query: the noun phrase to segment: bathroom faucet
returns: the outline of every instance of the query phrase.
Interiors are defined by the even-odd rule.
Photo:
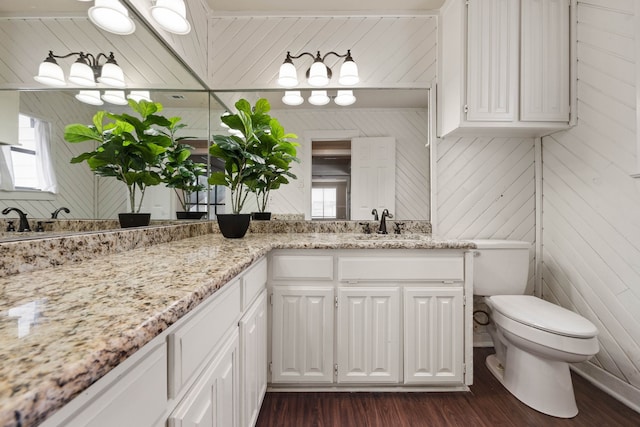
[[[9,212],[14,211],[19,215],[20,219],[19,228],[18,227],[18,232],[22,232],[31,231],[28,220],[27,219],[27,214],[20,210],[20,209],[13,207],[8,207],[8,208],[3,209],[2,214],[7,215]]]
[[[56,220],[60,211],[64,211],[66,213],[70,213],[70,210],[66,207],[61,207],[57,209],[51,214],[51,218]]]
[[[371,213],[374,217],[375,222],[376,221],[380,219],[379,218],[378,214],[377,209],[374,208],[371,212]]]
[[[379,228],[377,232],[379,234],[388,234],[386,226],[386,218],[393,218],[393,215],[389,213],[388,209],[384,209],[381,215],[381,220]]]

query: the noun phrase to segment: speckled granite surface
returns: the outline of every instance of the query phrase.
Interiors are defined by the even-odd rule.
[[[443,248],[463,249],[475,247],[469,242],[438,240],[423,235],[389,236],[364,236],[360,234],[301,234],[295,233],[249,234],[243,239],[226,239],[215,233],[136,249],[67,265],[0,278],[0,426],[30,426],[38,424],[204,300],[257,259],[275,248],[359,249],[394,248],[416,249]]]

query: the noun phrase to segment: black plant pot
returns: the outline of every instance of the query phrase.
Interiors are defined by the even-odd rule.
[[[177,211],[176,214],[177,219],[182,220],[180,219],[195,220],[199,220],[206,216],[207,212],[187,211]]]
[[[118,213],[120,225],[123,228],[137,227],[144,226],[148,226],[150,222],[151,213]]]
[[[220,230],[223,236],[227,238],[243,238],[249,227],[251,216],[250,214],[218,214],[217,219]]]
[[[267,221],[271,219],[271,212],[252,212],[251,217],[252,220],[265,220]]]

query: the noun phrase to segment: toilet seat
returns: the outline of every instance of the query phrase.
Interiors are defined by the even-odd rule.
[[[514,321],[542,331],[566,337],[579,338],[585,339],[595,337],[598,332],[597,327],[587,319],[567,309],[533,296],[525,295],[498,295],[487,298],[493,310]]]

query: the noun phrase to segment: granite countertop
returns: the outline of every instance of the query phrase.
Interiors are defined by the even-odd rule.
[[[425,235],[387,236],[329,233],[283,233],[279,234],[249,234],[242,239],[226,239],[215,233],[131,250],[71,264],[0,278],[0,361],[0,426],[37,425],[184,315],[271,249],[435,249],[466,249],[475,247],[471,242],[435,239]]]

